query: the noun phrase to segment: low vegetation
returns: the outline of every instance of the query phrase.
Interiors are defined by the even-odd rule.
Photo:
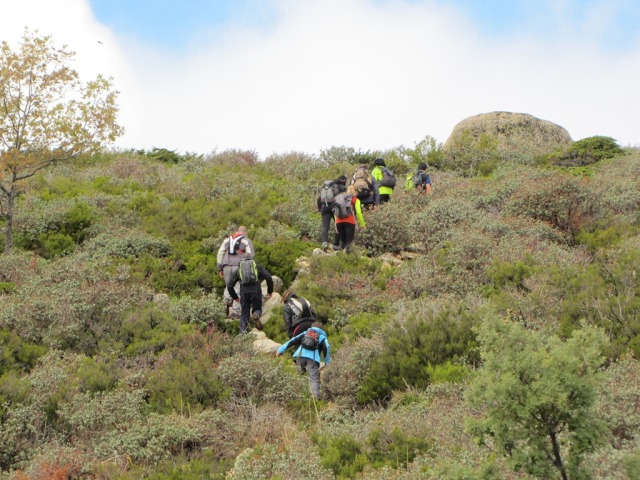
[[[14,208],[12,252],[0,257],[0,478],[194,479],[199,478],[367,479],[582,478],[633,479],[640,475],[640,419],[638,415],[640,339],[640,151],[613,146],[607,137],[591,137],[533,166],[499,156],[489,139],[451,159],[430,136],[413,147],[370,153],[337,146],[315,156],[292,152],[258,160],[256,153],[235,150],[201,156],[165,150],[92,154],[72,164],[53,165],[28,181]],[[238,326],[226,320],[214,257],[222,239],[238,225],[247,225],[261,264],[311,301],[326,327],[333,348],[331,365],[323,370],[322,401],[314,401],[288,356],[281,358],[255,353],[250,338],[237,336]],[[400,177],[427,160],[435,191],[430,196],[398,192],[389,204],[366,214],[367,230],[358,232],[354,254],[311,254],[319,244],[320,218],[314,203],[322,180],[353,172],[354,168],[381,155]],[[277,312],[264,331],[278,343],[287,338]],[[308,268],[300,270],[295,260],[308,256]]]

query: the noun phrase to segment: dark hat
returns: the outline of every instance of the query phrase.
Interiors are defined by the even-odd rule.
[[[427,168],[427,164],[423,162],[421,162],[418,166],[418,170],[426,170]]]
[[[385,161],[381,158],[376,158],[374,161],[374,165],[377,166],[386,166]]]
[[[338,177],[333,181],[338,184],[342,184],[345,185],[347,180],[346,176],[344,175],[342,175]]]

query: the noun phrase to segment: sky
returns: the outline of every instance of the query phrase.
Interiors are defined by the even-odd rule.
[[[112,78],[119,93],[119,122],[126,130],[115,147],[140,149],[163,148],[185,153],[207,154],[228,149],[253,150],[263,159],[274,153],[302,152],[313,154],[337,145],[361,150],[385,150],[401,146],[412,147],[428,135],[444,143],[456,124],[469,116],[495,111],[526,113],[562,125],[575,140],[595,135],[612,136],[621,146],[640,146],[640,0],[19,0],[0,0],[0,38],[16,48],[26,28],[35,30],[76,52],[74,67],[86,82],[99,74]]]

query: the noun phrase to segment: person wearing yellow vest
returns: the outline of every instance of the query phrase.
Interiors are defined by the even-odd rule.
[[[389,201],[394,190],[396,182],[395,176],[386,166],[385,162],[381,157],[374,160],[374,167],[371,172],[372,175],[379,185],[380,203],[382,204]]]

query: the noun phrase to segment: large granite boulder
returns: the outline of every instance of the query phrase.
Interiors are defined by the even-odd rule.
[[[508,155],[519,154],[532,158],[537,155],[550,153],[557,149],[568,146],[573,142],[567,130],[560,126],[549,121],[540,119],[528,114],[499,111],[495,112],[480,114],[464,119],[456,125],[443,147],[446,152],[453,152],[460,144],[462,138],[471,136],[472,140],[477,142],[483,135],[491,136],[497,143],[497,149],[499,153]]]

